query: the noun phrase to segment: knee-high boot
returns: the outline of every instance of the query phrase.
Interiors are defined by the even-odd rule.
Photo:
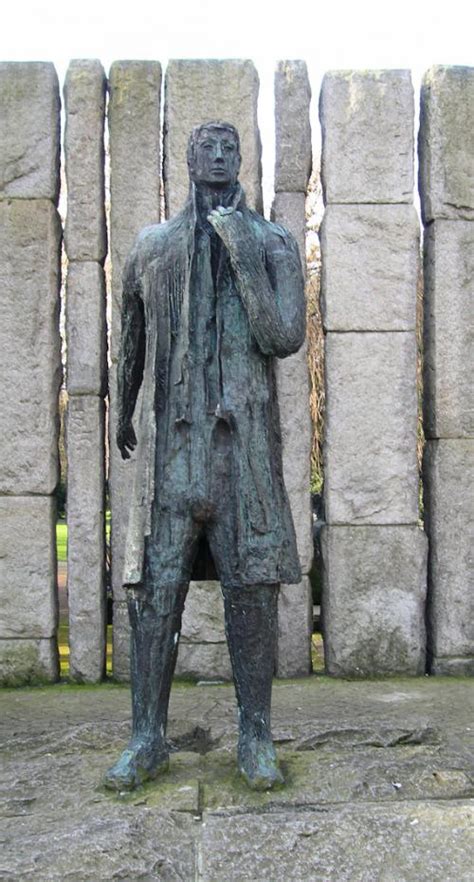
[[[277,626],[278,585],[242,587],[224,589],[226,629],[239,712],[239,731],[238,758],[239,770],[252,789],[267,789],[283,782],[283,777],[279,769],[271,734],[271,692],[275,661]]]
[[[187,586],[170,586],[165,589],[159,589],[153,596],[139,589],[131,594],[128,601],[131,637],[132,738],[116,764],[106,774],[104,782],[107,787],[119,790],[132,789],[168,768],[169,753],[166,741],[167,716],[172,680],[176,663],[182,614]]]

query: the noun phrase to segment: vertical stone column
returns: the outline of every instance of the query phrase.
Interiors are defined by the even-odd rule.
[[[426,73],[422,84],[420,130],[420,191],[424,225],[425,298],[424,329],[425,347],[424,402],[426,444],[424,462],[426,528],[429,539],[428,643],[430,670],[436,674],[474,674],[474,309],[474,68],[456,67],[434,67]]]
[[[0,117],[3,123],[0,144],[0,183],[1,345],[1,374],[0,409],[2,416],[0,463],[0,605],[2,612],[0,624],[0,682],[5,686],[58,678],[59,673],[57,643],[57,588],[55,531],[56,509],[54,494],[58,478],[58,396],[61,374],[59,323],[60,258],[61,226],[56,207],[59,189],[60,108],[59,87],[54,65],[47,63],[1,63],[0,68]]]
[[[194,126],[217,118],[237,126],[241,141],[242,164],[240,178],[250,207],[262,211],[261,168],[261,146],[257,118],[259,80],[253,62],[245,60],[173,60],[168,65],[165,82],[164,137],[164,185],[167,217],[172,216],[183,207],[188,194],[188,173],[186,159],[188,137]],[[222,596],[219,583],[214,580],[191,583],[184,616],[177,667],[177,674],[203,678],[230,678],[230,665],[224,629]]]
[[[325,336],[326,404],[324,495],[327,526],[323,528],[322,545],[324,567],[323,614],[326,665],[329,674],[359,676],[392,673],[423,673],[425,665],[426,538],[418,525],[418,475],[416,455],[417,400],[416,383],[416,291],[418,264],[419,230],[413,203],[413,92],[409,71],[356,72],[346,71],[326,74],[321,88],[320,109],[323,136],[322,179],[326,209],[321,230],[322,268],[322,307]]]
[[[173,216],[184,206],[188,193],[188,174],[186,156],[188,139],[191,129],[195,126],[208,121],[217,119],[231,123],[238,129],[241,142],[242,164],[240,174],[240,180],[245,191],[248,205],[261,213],[263,204],[261,184],[261,144],[257,116],[259,84],[258,75],[252,60],[173,60],[168,63],[165,81],[164,144],[164,181],[166,212],[167,217]]]
[[[66,115],[65,148],[67,192],[67,214],[65,228],[65,243],[68,263],[66,307],[68,416],[67,421],[68,492],[68,578],[70,677],[78,682],[97,682],[104,676],[106,635],[104,480],[104,397],[107,391],[106,360],[106,303],[103,265],[107,251],[104,175],[104,134],[106,79],[102,65],[97,60],[73,60],[68,68],[64,90]]]
[[[109,75],[109,115],[111,208],[110,223],[112,267],[112,324],[110,340],[111,367],[109,381],[110,400],[109,439],[109,484],[112,518],[111,531],[113,610],[113,672],[116,679],[127,679],[129,675],[129,633],[126,600],[122,585],[124,543],[126,534],[129,503],[134,474],[134,457],[124,463],[116,446],[116,370],[119,344],[122,289],[122,274],[125,261],[139,231],[145,226],[160,221],[160,134],[161,66],[158,62],[144,61],[117,61],[112,65]]]
[[[279,624],[277,674],[283,678],[307,674],[311,671],[312,600],[308,574],[311,568],[313,552],[310,493],[310,464],[311,442],[307,348],[305,344],[298,353],[276,363],[280,417],[282,434],[284,475],[293,515],[303,578],[299,585],[281,585],[279,608]],[[305,210],[306,193],[312,164],[311,128],[309,115],[311,94],[306,65],[303,61],[284,61],[278,63],[275,75],[275,124],[276,128],[275,195],[271,219],[287,228],[298,241],[303,268],[306,262],[305,229],[306,225]]]

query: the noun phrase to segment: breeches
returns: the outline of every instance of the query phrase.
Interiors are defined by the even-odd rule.
[[[154,591],[173,585],[183,585],[190,581],[200,539],[206,537],[217,573],[224,588],[240,585],[237,544],[236,491],[233,470],[232,442],[228,426],[222,421],[218,421],[213,434],[211,456],[206,474],[193,476],[189,482],[183,481],[182,474],[173,475],[173,463],[169,468],[166,478],[166,492],[154,504],[151,535],[147,538],[145,548],[145,585]]]

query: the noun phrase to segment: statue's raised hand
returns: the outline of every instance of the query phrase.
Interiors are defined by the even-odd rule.
[[[134,450],[137,444],[137,439],[131,420],[123,424],[119,424],[117,431],[117,445],[121,453],[122,459],[126,460],[130,458],[130,455]]]
[[[231,254],[246,246],[252,237],[246,220],[241,212],[231,207],[228,208],[220,206],[209,214],[207,219]]]

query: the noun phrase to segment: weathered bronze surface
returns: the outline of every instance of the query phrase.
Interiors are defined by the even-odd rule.
[[[131,789],[168,767],[166,728],[168,703],[186,594],[198,552],[206,541],[222,585],[227,636],[239,709],[238,767],[250,786],[263,790],[283,782],[272,741],[270,726],[271,685],[274,666],[279,582],[297,583],[301,578],[292,519],[282,474],[281,439],[273,360],[296,352],[305,338],[305,308],[303,277],[297,244],[287,231],[248,209],[238,179],[241,158],[238,132],[232,125],[212,121],[193,130],[188,147],[190,194],[183,211],[168,222],[142,230],[124,270],[122,334],[118,371],[119,415],[117,442],[124,459],[137,447],[137,478],[130,511],[124,582],[127,587],[131,632],[131,665],[133,728],[131,743],[104,779],[108,788]],[[140,386],[143,393],[136,434],[132,419]]]

